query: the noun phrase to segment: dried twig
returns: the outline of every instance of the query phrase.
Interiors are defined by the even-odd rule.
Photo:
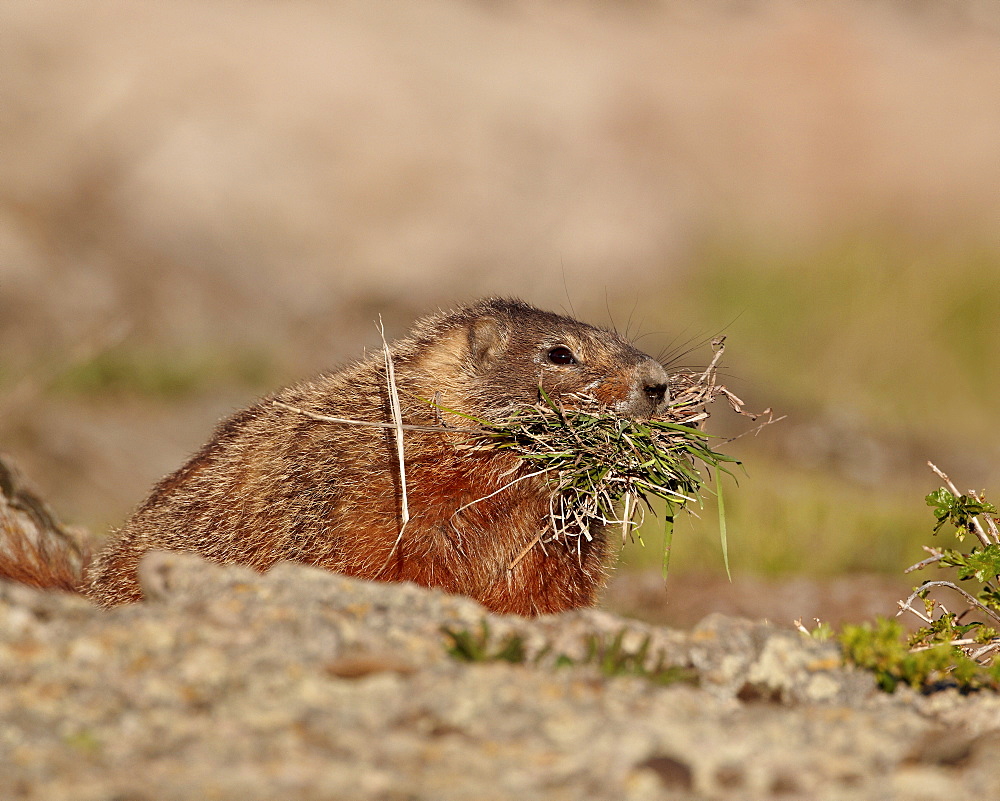
[[[928,590],[935,587],[945,587],[953,590],[963,596],[972,608],[979,610],[993,619],[1000,624],[1000,614],[987,607],[972,595],[960,587],[949,581],[933,581],[925,583],[918,588],[904,601],[899,602],[902,611],[906,610],[916,613],[912,606],[914,600]],[[930,622],[923,614],[917,615],[926,621]]]
[[[392,550],[394,551],[401,539],[406,526],[410,518],[408,499],[405,462],[403,425],[399,398],[395,378],[393,357],[385,336],[384,327],[380,315],[378,326],[383,345],[383,351],[390,402],[391,413],[393,418],[400,480],[401,496],[401,522],[400,531]]]
[[[916,571],[936,562],[942,559],[944,555],[940,550],[926,546],[923,546],[923,550],[931,554],[931,556],[912,565],[904,570],[904,574]]]
[[[484,428],[464,428],[439,425],[429,425],[385,423],[381,422],[361,420],[325,415],[314,412],[276,400],[271,401],[275,405],[318,421],[357,426],[396,430],[459,434],[484,434]]]

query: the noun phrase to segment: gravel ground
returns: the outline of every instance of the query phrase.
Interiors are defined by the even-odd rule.
[[[775,797],[821,799],[1000,797],[1000,699],[993,695],[878,693],[869,674],[842,668],[835,646],[810,641],[790,629],[713,614],[688,632],[659,628],[592,610],[533,620],[492,616],[470,600],[412,586],[365,583],[297,565],[280,565],[265,576],[176,554],[151,554],[141,566],[148,602],[104,613],[79,597],[0,585],[0,765],[0,797],[14,799],[426,799],[746,799]],[[555,667],[555,655],[583,656],[588,635],[609,637],[624,631],[624,648],[634,651],[648,636],[651,653],[692,671],[698,679],[661,686],[643,677],[602,677],[592,666]],[[495,644],[513,632],[523,636],[531,664],[458,662],[448,655],[442,626],[477,631],[486,620]]]

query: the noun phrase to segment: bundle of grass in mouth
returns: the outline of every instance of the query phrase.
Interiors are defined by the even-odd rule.
[[[394,429],[402,491],[402,525],[396,544],[400,542],[409,517],[403,432],[407,430],[471,436],[471,442],[460,444],[460,448],[510,450],[533,468],[512,480],[511,484],[533,476],[544,476],[550,484],[550,512],[546,527],[511,563],[512,569],[533,546],[561,538],[590,539],[593,525],[621,525],[624,541],[642,522],[647,511],[657,514],[656,499],[663,501],[665,526],[663,568],[667,571],[675,514],[693,503],[701,504],[707,491],[705,474],[715,471],[721,543],[727,574],[729,570],[725,513],[720,474],[733,475],[730,466],[738,466],[740,461],[711,447],[712,437],[699,428],[708,415],[707,406],[722,394],[736,412],[753,420],[760,416],[745,411],[743,401],[717,381],[718,363],[724,351],[724,336],[713,341],[714,357],[705,371],[681,371],[670,374],[671,401],[665,416],[642,421],[618,414],[590,397],[571,395],[555,401],[539,387],[539,403],[514,408],[506,418],[485,420],[453,410],[424,398],[420,401],[435,406],[438,416],[455,415],[476,424],[472,426],[405,424],[402,420],[389,350],[385,344],[387,381],[394,422],[384,423],[325,416],[276,401],[277,405],[324,422]],[[764,426],[776,421],[766,409]],[[477,498],[456,511],[486,499]]]
[[[708,491],[706,480],[715,471],[722,548],[728,574],[726,524],[720,474],[733,475],[730,468],[741,463],[733,457],[716,451],[711,444],[713,438],[700,429],[708,415],[706,407],[722,394],[737,412],[751,417],[742,401],[717,381],[717,366],[724,349],[722,337],[714,342],[715,357],[703,372],[679,372],[671,375],[671,402],[665,416],[643,421],[620,415],[585,396],[572,396],[556,402],[541,389],[538,404],[517,408],[505,420],[479,421],[483,428],[479,447],[507,448],[534,466],[534,474],[546,475],[551,487],[550,514],[545,530],[532,545],[562,538],[591,538],[591,527],[596,524],[621,525],[624,540],[636,531],[647,511],[657,514],[656,498],[663,503],[665,526],[663,569],[667,570],[675,514],[690,504],[700,504]]]

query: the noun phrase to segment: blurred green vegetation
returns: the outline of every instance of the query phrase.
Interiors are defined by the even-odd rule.
[[[128,394],[155,400],[170,401],[222,387],[235,386],[267,390],[278,373],[272,358],[262,351],[229,352],[204,350],[168,351],[150,348],[127,348],[121,346],[101,353],[86,361],[71,364],[57,374],[51,386],[51,392],[62,395],[90,397]]]
[[[991,428],[1000,412],[1000,314],[1000,251],[968,244],[916,243],[911,239],[856,237],[807,250],[786,252],[759,247],[716,244],[705,249],[684,290],[704,319],[739,319],[733,328],[739,371],[751,364],[761,394],[798,407],[841,407],[854,410],[873,423],[902,431],[922,431],[934,420],[951,439],[974,442],[981,440],[983,427]]]
[[[889,491],[859,486],[821,471],[801,471],[766,460],[751,464],[750,475],[742,477],[737,488],[726,478],[725,495],[729,561],[733,572],[772,576],[797,574],[832,575],[847,572],[876,572],[897,573],[923,557],[921,545],[929,543],[933,526],[919,491],[911,495],[905,486]],[[725,574],[715,501],[710,497],[703,508],[678,516],[672,543],[669,571]],[[658,568],[663,559],[662,521],[649,516],[641,532],[642,541],[626,543],[622,555],[622,566],[631,569]]]
[[[743,459],[747,474],[725,488],[730,561],[734,571],[768,575],[799,573],[824,575],[853,571],[898,573],[924,556],[920,546],[933,543],[924,495],[939,484],[924,462],[937,461],[960,486],[994,480],[1000,406],[1000,251],[967,243],[917,242],[914,238],[857,236],[805,249],[757,247],[744,240],[709,245],[694,259],[684,286],[671,288],[671,307],[678,308],[678,292],[689,319],[729,322],[723,381],[758,410],[767,405],[790,418],[726,448]],[[669,569],[724,572],[716,509],[706,507],[697,518],[678,519]],[[646,545],[626,544],[622,559],[626,566],[653,567],[662,560],[660,521],[649,520],[643,532]],[[752,426],[717,407],[707,430],[729,434]],[[802,441],[803,427],[826,427],[827,450]],[[851,470],[844,459],[863,465],[868,449],[876,459],[870,470]],[[833,421],[851,421],[846,434]]]

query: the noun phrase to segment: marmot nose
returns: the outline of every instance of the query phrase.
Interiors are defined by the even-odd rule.
[[[657,383],[655,384],[647,384],[643,387],[643,391],[646,396],[654,406],[659,406],[665,399],[667,392],[667,387],[666,383]]]
[[[657,362],[651,359],[641,365],[638,376],[639,385],[642,395],[652,408],[653,413],[661,409],[664,404],[669,401],[668,375],[663,367]]]

